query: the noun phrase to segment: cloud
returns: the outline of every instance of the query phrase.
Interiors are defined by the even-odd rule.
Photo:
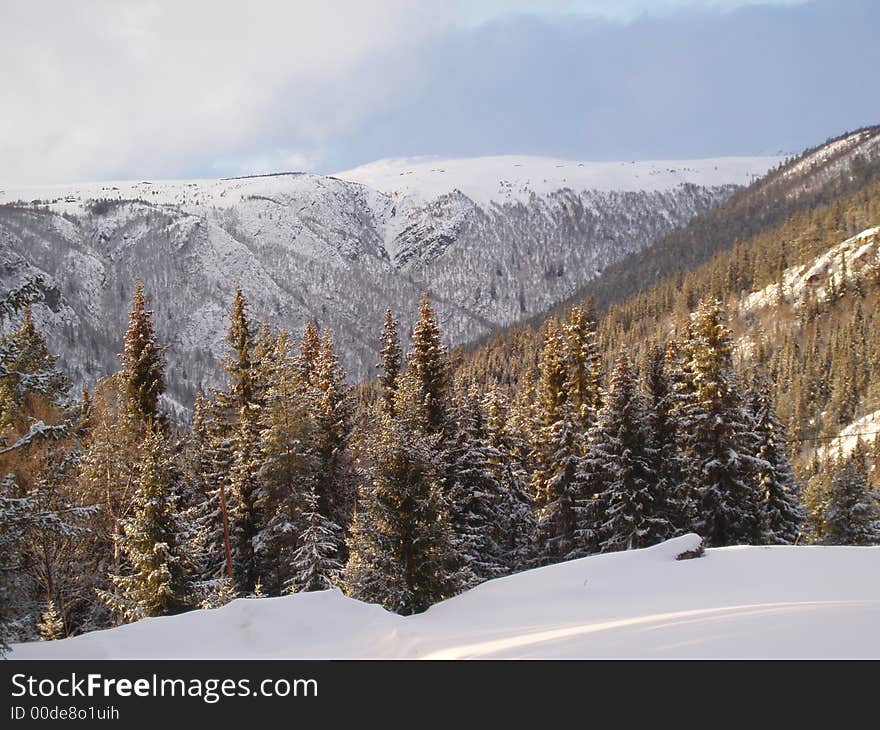
[[[763,152],[778,142],[817,142],[818,129],[831,134],[880,114],[875,95],[858,90],[874,88],[871,32],[880,18],[880,9],[867,0],[616,0],[258,0],[237,4],[200,0],[80,0],[73,2],[0,0],[0,182],[23,183],[234,175],[296,169],[331,172],[385,156],[520,153],[599,159]]]
[[[415,57],[414,49],[451,26],[454,15],[436,11],[442,4],[401,0],[346,1],[330,3],[253,0],[247,3],[110,1],[84,0],[74,3],[42,2],[4,3],[0,45],[0,66],[3,70],[0,168],[4,179],[24,182],[65,180],[124,175],[137,168],[138,175],[175,174],[214,155],[219,159],[253,159],[266,142],[283,135],[284,155],[302,154],[352,129],[418,72],[403,60]]]

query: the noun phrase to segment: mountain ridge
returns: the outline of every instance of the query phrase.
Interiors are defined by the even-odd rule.
[[[168,394],[174,408],[186,410],[198,388],[218,384],[227,306],[237,284],[248,293],[256,320],[269,317],[295,334],[311,319],[333,332],[344,364],[354,380],[371,376],[382,315],[387,305],[407,324],[423,291],[434,297],[449,344],[460,344],[551,307],[622,254],[645,247],[687,220],[719,204],[737,190],[733,184],[706,188],[686,182],[661,190],[562,190],[484,207],[457,190],[425,202],[387,194],[352,181],[303,173],[203,181],[138,181],[13,188],[0,191],[0,285],[9,288],[37,275],[45,282],[43,301],[34,305],[34,314],[75,382],[89,383],[115,369],[133,279],[142,278],[156,316],[160,340],[168,345],[169,365],[180,373],[178,391]]]

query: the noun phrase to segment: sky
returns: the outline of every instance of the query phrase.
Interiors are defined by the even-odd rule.
[[[328,0],[250,0],[246,3],[194,0],[29,0],[0,0],[0,182],[34,184],[93,180],[216,177],[295,170],[332,173],[385,157],[535,154],[582,160],[665,159],[797,152],[843,132],[880,121],[880,76],[876,72],[876,30],[880,25],[880,3],[870,0]]]

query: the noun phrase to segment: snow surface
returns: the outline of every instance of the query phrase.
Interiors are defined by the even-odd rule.
[[[491,203],[526,202],[532,194],[545,195],[566,188],[579,192],[587,190],[652,191],[668,190],[685,183],[707,186],[730,184],[747,185],[782,161],[782,157],[727,157],[692,160],[593,162],[575,161],[546,157],[506,155],[468,158],[418,157],[384,159],[334,175],[339,178],[359,183],[388,194],[424,201],[458,190],[486,209]]]
[[[488,582],[415,616],[401,617],[343,596],[338,590],[266,599],[239,599],[219,609],[196,611],[174,617],[151,619],[66,640],[15,645],[10,658],[607,658],[741,658],[880,658],[880,581],[880,547],[771,546],[710,549],[700,559],[676,560],[676,556],[699,545],[700,537],[690,534],[647,549],[584,558]]]
[[[860,439],[867,445],[873,444],[874,440],[880,433],[880,410],[867,414],[855,420],[840,430],[837,437],[829,442],[823,456],[827,460],[832,461],[839,457],[846,457],[853,451]]]
[[[843,263],[846,263],[846,278],[849,283],[871,263],[880,260],[880,226],[869,228],[847,239],[818,256],[809,263],[787,268],[782,276],[783,297],[795,306],[799,306],[804,302],[807,291],[811,290],[815,293],[817,301],[824,301],[830,289],[831,277],[840,285],[843,272]],[[746,296],[740,307],[742,313],[753,313],[757,310],[776,305],[779,300],[779,282],[773,282],[760,291],[753,292]]]

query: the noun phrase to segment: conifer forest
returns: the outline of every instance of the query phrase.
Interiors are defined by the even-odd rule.
[[[839,430],[880,406],[880,258],[875,227],[880,221],[880,187],[873,183],[794,213],[778,225],[741,240],[690,270],[677,272],[600,311],[585,297],[532,324],[513,327],[468,348],[447,348],[431,299],[423,297],[417,312],[385,312],[384,327],[370,334],[375,345],[376,377],[353,383],[340,364],[333,332],[311,321],[298,333],[252,317],[247,290],[230,287],[223,385],[198,391],[187,423],[162,409],[162,395],[177,376],[154,329],[150,290],[132,280],[128,326],[119,336],[118,370],[75,393],[30,312],[39,281],[10,290],[0,304],[5,334],[0,342],[0,410],[2,481],[0,488],[0,618],[5,642],[59,638],[142,619],[219,606],[237,597],[275,596],[338,587],[347,595],[408,616],[490,579],[587,555],[646,547],[692,531],[709,547],[779,544],[872,545],[880,543],[877,435],[866,427],[851,449],[834,448]],[[824,255],[828,265],[803,286],[794,278]]]

